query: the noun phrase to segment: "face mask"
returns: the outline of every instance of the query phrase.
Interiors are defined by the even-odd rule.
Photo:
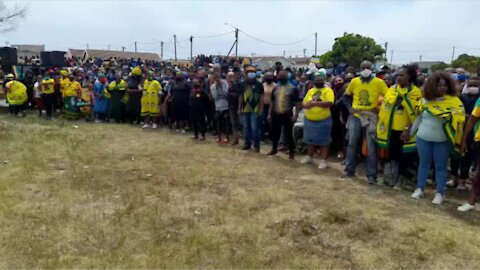
[[[247,73],[247,78],[250,79],[255,79],[256,77],[256,73],[252,72],[248,72],[250,73]]]
[[[468,87],[467,90],[469,94],[475,95],[479,93],[479,87]]]
[[[261,71],[258,71],[257,70],[256,75],[259,79],[262,75],[262,72]]]
[[[324,87],[324,83],[315,83],[315,87],[318,88],[323,88]]]
[[[287,74],[287,78],[290,79],[291,79],[292,75],[290,72]]]
[[[370,69],[365,69],[361,71],[360,74],[363,78],[367,78],[371,76],[372,72]]]

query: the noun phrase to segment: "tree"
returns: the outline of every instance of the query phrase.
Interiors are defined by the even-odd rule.
[[[4,1],[0,1],[0,33],[5,32],[11,31],[15,29],[20,19],[25,17],[27,10],[26,6],[13,5],[15,6],[8,8]]]
[[[451,66],[449,66],[449,65],[444,62],[440,62],[440,63],[432,65],[431,68],[431,70],[435,72],[436,71],[440,71],[438,70],[442,71]]]
[[[477,72],[480,65],[480,57],[468,55],[469,54],[460,54],[457,59],[455,59],[452,63],[452,67],[459,68],[457,67],[461,67],[463,68],[467,71],[471,73],[475,73]]]
[[[383,55],[385,51],[381,46],[375,43],[374,39],[356,34],[343,33],[345,35],[336,38],[331,50],[320,56],[320,63],[325,64],[328,62],[333,62],[334,64],[345,63],[355,67],[359,67],[361,62],[365,60],[373,62],[384,60]]]

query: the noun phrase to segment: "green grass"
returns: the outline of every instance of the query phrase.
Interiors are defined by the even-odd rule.
[[[406,193],[368,186],[358,181],[339,180],[339,171],[318,172],[315,168],[226,147],[221,147],[212,142],[198,143],[185,136],[173,134],[165,130],[147,131],[125,125],[101,124],[41,120],[34,117],[14,118],[1,114],[0,119],[0,257],[0,268],[480,268],[479,221],[478,212],[458,215],[453,204],[434,207],[428,200],[412,201]]]

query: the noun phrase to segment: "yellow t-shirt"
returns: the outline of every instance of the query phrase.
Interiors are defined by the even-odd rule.
[[[346,94],[353,97],[352,108],[356,110],[361,110],[366,111],[371,110],[376,107],[380,96],[386,94],[388,88],[384,81],[378,78],[373,78],[368,82],[362,82],[358,76],[357,78],[352,79],[346,90]]]
[[[480,127],[479,129],[480,124],[480,120],[477,120],[477,121],[474,126],[474,133],[475,133],[474,137],[474,141],[476,142],[480,141]],[[475,117],[480,118],[480,97],[475,104],[474,108],[471,114],[471,115]]]
[[[306,94],[302,103],[306,103],[310,101],[329,101],[333,103],[335,99],[334,93],[332,89],[328,87],[326,87],[319,89],[315,87],[309,90]],[[318,121],[326,119],[331,116],[330,109],[331,108],[314,107],[304,110],[305,116],[308,120],[314,121]]]
[[[53,78],[51,78],[47,80],[43,79],[42,82],[42,87],[41,87],[43,95],[44,94],[53,94],[54,92],[54,83],[55,83]]]
[[[67,85],[68,83],[69,85],[70,80],[67,78],[61,78],[59,81],[60,88],[60,92],[61,92],[63,96],[65,96],[65,92]]]
[[[69,79],[68,83],[65,84],[64,95],[65,96],[77,96],[77,90],[81,91],[81,86],[79,82],[75,81],[71,82]]]

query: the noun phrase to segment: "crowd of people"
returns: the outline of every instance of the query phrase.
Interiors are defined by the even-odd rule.
[[[411,197],[416,200],[422,198],[429,178],[433,178],[436,188],[433,203],[439,205],[444,201],[446,185],[462,190],[471,187],[470,196],[467,202],[457,209],[462,212],[472,210],[480,194],[480,169],[477,165],[480,155],[480,132],[478,128],[480,113],[479,89],[480,81],[478,77],[466,75],[462,69],[443,71],[424,76],[415,65],[406,65],[396,70],[384,69],[374,72],[372,63],[364,60],[359,69],[345,65],[335,69],[331,63],[324,68],[319,64],[311,64],[305,69],[284,68],[278,61],[271,69],[262,70],[239,59],[199,56],[190,67],[182,67],[160,62],[135,60],[97,59],[83,63],[73,59],[65,69],[48,69],[36,76],[30,71],[20,80],[12,74],[5,75],[4,87],[11,115],[25,115],[26,108],[37,109],[40,116],[45,112],[47,118],[52,119],[58,114],[70,119],[84,118],[88,121],[127,123],[146,129],[156,129],[162,125],[182,134],[193,129],[193,139],[204,140],[211,131],[219,144],[241,145],[242,150],[260,152],[261,145],[270,145],[269,157],[285,150],[292,161],[301,149],[306,149],[306,156],[299,162],[313,165],[315,157],[319,157],[318,169],[324,170],[329,167],[328,159],[332,150],[345,166],[343,178],[354,179],[357,163],[364,157],[368,183],[375,186],[379,170],[383,173],[383,185],[394,188],[403,188],[406,179],[416,178],[416,187]],[[479,169],[471,180],[471,171]]]

